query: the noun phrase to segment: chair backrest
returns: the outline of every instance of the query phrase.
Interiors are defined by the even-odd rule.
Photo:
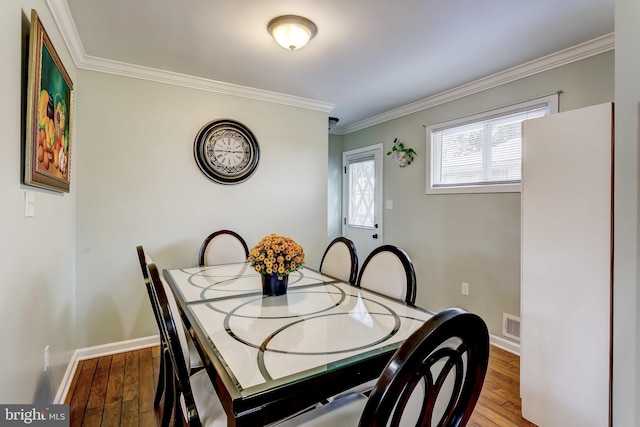
[[[140,245],[136,247],[139,261],[145,285],[149,299],[157,325],[160,331],[162,327],[162,322],[159,304],[156,297],[151,284],[148,272],[148,265],[154,262],[145,252],[142,246]],[[160,334],[161,341],[163,339],[162,334]],[[165,341],[162,341],[162,344],[165,344]]]
[[[166,282],[160,276],[158,270],[155,264],[152,263],[148,265],[148,272],[152,286],[153,291],[159,303],[162,322],[161,333],[168,344],[168,348],[175,376],[177,389],[175,395],[184,397],[184,402],[189,419],[187,420],[189,425],[200,426],[200,420],[196,406],[189,377],[189,369],[187,362],[189,359],[186,338],[182,321],[172,293]]]
[[[355,285],[358,267],[358,259],[355,244],[350,239],[343,237],[338,237],[329,244],[324,253],[321,261],[319,270],[320,272]]]
[[[489,354],[489,337],[486,325],[480,317],[456,308],[442,311],[429,320],[409,337],[396,352],[378,380],[368,399],[362,414],[359,425],[365,427],[394,425],[427,426],[464,426],[470,418],[481,391],[487,369]]]
[[[229,230],[218,230],[211,234],[206,238],[201,246],[199,254],[199,265],[202,266],[223,264],[241,262],[245,262],[249,255],[249,249],[244,239],[236,232]]]
[[[416,276],[412,261],[405,251],[393,245],[383,245],[374,249],[367,258],[361,268],[359,276],[356,285],[391,297],[397,299],[406,301],[409,305],[414,305],[416,296]]]

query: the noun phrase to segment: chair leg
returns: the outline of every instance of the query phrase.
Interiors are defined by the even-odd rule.
[[[177,393],[175,388],[173,372],[173,367],[170,359],[166,356],[165,361],[165,370],[163,374],[164,401],[162,409],[161,423],[161,427],[169,427],[171,424]]]
[[[181,391],[180,390],[177,378],[174,381],[174,400],[173,398],[174,403],[173,407],[174,419],[174,426],[184,426],[185,422],[183,416],[181,407],[180,396]]]
[[[154,402],[154,407],[157,408],[159,407],[161,401],[165,386],[166,378],[166,370],[165,359],[167,355],[167,351],[166,347],[163,343],[161,346],[160,363],[158,376],[158,380]]]

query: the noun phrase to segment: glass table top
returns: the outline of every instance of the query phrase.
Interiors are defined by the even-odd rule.
[[[342,366],[360,362],[383,352],[395,349],[415,330],[433,315],[429,312],[345,283],[307,268],[302,269],[290,275],[287,295],[262,297],[261,278],[248,264],[230,264],[221,266],[192,268],[166,271],[165,275],[176,292],[178,302],[201,335],[201,342],[207,342],[241,396],[248,396],[284,384],[327,372]]]

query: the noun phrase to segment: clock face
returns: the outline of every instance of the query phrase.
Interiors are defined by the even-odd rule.
[[[250,130],[240,123],[230,120],[217,120],[209,123],[202,128],[196,138],[194,145],[194,154],[196,162],[201,170],[209,179],[222,184],[234,184],[242,182],[252,175],[257,166],[259,158],[259,148],[256,140]]]

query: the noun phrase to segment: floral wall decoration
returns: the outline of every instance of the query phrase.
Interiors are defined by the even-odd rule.
[[[393,146],[391,150],[387,152],[387,155],[393,155],[400,168],[411,164],[417,154],[412,148],[405,147],[404,143],[399,141],[398,138],[394,138]]]

